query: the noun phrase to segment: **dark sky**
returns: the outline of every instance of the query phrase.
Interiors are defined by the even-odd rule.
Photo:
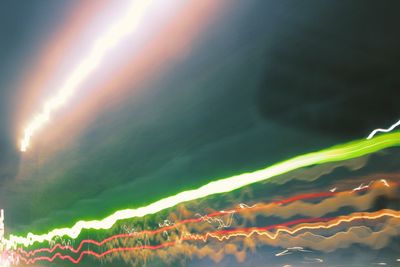
[[[50,228],[71,225],[79,219],[101,218],[118,209],[138,206],[181,191],[199,186],[211,180],[257,169],[293,156],[350,140],[366,137],[373,128],[386,127],[398,120],[400,37],[398,28],[400,3],[396,1],[268,1],[261,0],[232,1],[225,13],[198,38],[191,52],[182,60],[170,64],[165,72],[153,76],[135,96],[125,98],[119,105],[97,115],[96,119],[86,127],[74,143],[46,159],[46,164],[37,163],[42,155],[23,163],[27,173],[17,179],[22,160],[16,147],[17,139],[13,112],[19,107],[15,92],[17,82],[24,74],[47,35],[57,29],[57,20],[69,9],[68,1],[2,1],[0,11],[0,94],[0,206],[6,210],[6,226],[16,232],[35,231],[44,232]]]

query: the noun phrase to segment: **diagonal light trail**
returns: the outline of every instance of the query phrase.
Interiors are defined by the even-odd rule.
[[[10,248],[19,245],[27,247],[36,242],[50,241],[57,236],[67,236],[71,238],[77,238],[83,229],[109,229],[119,220],[141,217],[159,212],[177,205],[181,203],[194,200],[216,194],[229,192],[254,183],[266,180],[279,175],[301,168],[309,166],[332,162],[342,161],[370,154],[383,149],[396,146],[400,146],[400,133],[388,133],[369,140],[360,140],[336,146],[316,152],[301,155],[254,172],[242,174],[211,182],[196,189],[181,192],[175,195],[161,199],[146,206],[134,209],[128,209],[116,211],[115,213],[101,220],[83,221],[78,221],[73,227],[69,228],[54,229],[46,234],[37,235],[30,232],[26,237],[10,235],[9,239],[5,240],[6,245]]]
[[[120,18],[113,24],[95,41],[91,50],[87,56],[78,64],[71,74],[54,96],[46,101],[41,111],[33,117],[24,130],[24,135],[20,144],[20,149],[23,153],[29,147],[32,136],[40,129],[41,129],[50,118],[53,112],[54,112],[65,104],[74,94],[79,86],[101,63],[108,51],[115,47],[122,39],[136,30],[147,8],[152,1],[153,0],[147,0],[135,1],[131,0],[127,6],[125,14],[121,14]]]
[[[392,131],[393,130],[397,127],[400,126],[400,120],[399,120],[388,128],[387,129],[379,128],[374,130],[368,135],[367,139],[371,139],[376,133],[381,132],[387,133]]]

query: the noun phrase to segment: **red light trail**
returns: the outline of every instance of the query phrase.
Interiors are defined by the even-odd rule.
[[[250,209],[252,212],[270,207],[272,205],[281,205],[290,203],[301,200],[322,198],[326,198],[341,194],[356,194],[357,192],[368,191],[367,187],[364,188],[356,191],[352,190],[339,192],[340,191],[330,192],[308,193],[291,197],[281,200],[277,200],[263,204],[258,204],[248,207],[239,206],[238,208],[222,211],[217,211],[203,216],[199,218],[191,218],[182,220],[170,225],[165,226],[154,230],[144,230],[139,232],[118,234],[109,237],[101,241],[89,239],[82,240],[77,248],[67,245],[57,244],[51,248],[41,248],[27,252],[21,248],[18,249],[18,253],[22,254],[28,257],[30,257],[42,252],[51,253],[58,249],[63,250],[68,250],[73,253],[77,253],[82,250],[83,246],[86,244],[91,244],[100,247],[109,242],[117,239],[137,237],[138,236],[145,235],[149,236],[154,235],[176,228],[181,225],[193,223],[198,223],[204,221],[204,217],[213,217],[222,216],[228,214],[243,212]],[[393,187],[397,186],[397,183],[390,183]],[[384,185],[378,183],[377,187],[383,187]],[[285,226],[284,224],[280,224],[280,226]]]
[[[166,226],[155,230],[146,230],[132,234],[132,233],[126,234],[128,233],[114,235],[107,238],[101,241],[99,241],[88,239],[82,240],[79,246],[75,249],[71,246],[65,246],[58,244],[51,248],[43,248],[27,252],[21,248],[18,249],[19,252],[27,256],[32,256],[38,253],[46,252],[53,253],[57,249],[64,250],[68,250],[74,253],[78,253],[82,248],[86,244],[90,244],[98,246],[102,246],[107,243],[113,240],[121,238],[129,238],[134,236],[143,235],[153,235],[176,228],[177,226],[192,223],[198,223],[204,220],[201,218],[191,218],[183,220],[177,222],[173,225]],[[272,202],[247,208],[236,208],[221,212],[221,211],[214,212],[204,216],[211,217],[215,217],[228,214],[226,213],[239,212],[250,209],[253,211],[255,211],[263,209],[267,206],[274,204],[280,205],[289,203],[300,200],[313,199],[320,198],[324,198],[336,195],[340,192],[321,192],[315,193],[304,194],[296,196],[281,200],[273,201]],[[345,191],[349,193],[352,191]]]
[[[361,212],[346,216],[341,216],[330,218],[315,218],[299,219],[283,223],[271,225],[264,227],[257,227],[223,230],[207,233],[203,235],[196,235],[188,234],[180,238],[176,241],[168,242],[156,245],[144,245],[132,247],[127,247],[113,248],[101,253],[97,253],[93,251],[86,250],[81,253],[77,259],[76,259],[69,255],[63,255],[59,252],[53,255],[52,257],[44,256],[28,259],[22,256],[18,257],[27,264],[33,264],[38,261],[45,261],[52,262],[59,257],[62,260],[68,260],[77,265],[85,255],[91,255],[100,258],[113,253],[128,251],[143,250],[155,250],[173,246],[179,244],[183,241],[195,240],[201,240],[206,242],[209,237],[213,237],[220,241],[227,240],[231,237],[239,236],[250,237],[254,234],[261,235],[267,231],[274,229],[279,229],[271,239],[276,239],[279,233],[284,231],[292,235],[300,230],[311,229],[319,229],[335,227],[344,222],[351,222],[369,219],[377,219],[386,216],[397,218],[400,218],[400,212],[392,210],[382,210],[375,212]],[[299,225],[293,229],[288,229],[287,226]]]

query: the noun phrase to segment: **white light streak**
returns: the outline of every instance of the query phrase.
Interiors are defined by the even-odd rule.
[[[390,186],[386,180],[384,179],[379,180],[387,187],[391,187]]]
[[[280,256],[284,256],[292,254],[295,252],[303,252],[312,253],[312,251],[304,249],[303,247],[290,247],[279,253],[275,254],[275,256],[280,257]]]
[[[117,45],[122,39],[136,30],[139,23],[151,1],[152,0],[132,1],[129,1],[129,3],[124,14],[120,14],[119,19],[113,24],[95,41],[91,50],[87,56],[78,64],[69,77],[64,83],[55,95],[46,101],[40,113],[34,116],[27,126],[24,131],[24,136],[21,141],[20,145],[20,149],[22,152],[26,151],[30,144],[31,138],[37,131],[43,127],[46,122],[50,119],[53,112],[63,106],[74,94],[79,86],[102,62],[106,53]]]
[[[352,190],[354,192],[366,189],[370,187],[374,181],[370,181],[370,183],[366,185],[363,184],[365,183],[362,183],[357,187]]]
[[[367,139],[371,139],[375,134],[379,132],[383,132],[386,133],[391,131],[400,125],[400,120],[398,121],[394,124],[389,127],[390,128],[385,129],[379,128],[374,130],[368,135]]]

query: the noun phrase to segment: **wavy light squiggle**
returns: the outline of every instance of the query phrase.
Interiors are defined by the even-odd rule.
[[[87,250],[80,253],[78,258],[74,258],[69,255],[64,255],[60,253],[57,253],[50,257],[46,256],[42,256],[28,259],[20,255],[21,260],[28,264],[32,264],[38,261],[47,261],[52,262],[56,259],[68,260],[78,265],[85,255],[91,255],[100,258],[112,253],[128,251],[143,250],[155,250],[173,246],[180,244],[184,241],[192,241],[199,240],[205,242],[209,239],[212,238],[221,242],[234,237],[240,237],[249,238],[255,235],[261,236],[265,236],[269,239],[274,240],[278,238],[282,233],[292,235],[305,230],[311,230],[330,229],[338,226],[344,223],[348,223],[360,220],[374,220],[386,217],[400,219],[400,212],[394,210],[386,209],[375,212],[360,212],[334,218],[320,218],[300,219],[284,223],[262,227],[243,228],[239,229],[225,230],[210,232],[203,235],[186,233],[177,240],[156,245],[146,245],[131,247],[112,248],[102,253],[97,253],[93,251]],[[277,229],[274,233],[268,232],[273,229]],[[294,228],[288,228],[288,226],[296,225]]]
[[[70,252],[74,253],[78,253],[83,247],[86,244],[94,245],[99,247],[113,240],[117,239],[126,238],[130,238],[134,236],[143,235],[153,235],[157,234],[174,229],[182,225],[193,223],[198,223],[204,220],[201,218],[190,218],[176,222],[172,225],[165,226],[155,230],[146,230],[139,232],[135,232],[134,235],[130,233],[124,234],[120,234],[111,236],[101,241],[99,241],[88,239],[82,240],[79,245],[76,249],[71,246],[65,246],[58,244],[51,248],[44,248],[33,250],[28,252],[19,247],[18,252],[26,256],[30,257],[36,254],[45,252],[48,253],[53,253],[56,249],[72,251]],[[336,191],[335,193],[329,192],[323,192],[319,193],[305,194],[293,197],[282,200],[276,201],[266,204],[258,204],[251,207],[245,208],[240,207],[235,209],[231,209],[226,211],[220,212],[222,211],[214,212],[204,216],[212,218],[216,217],[230,213],[242,212],[247,210],[253,212],[255,212],[268,207],[271,205],[277,205],[286,204],[300,200],[323,198],[329,197],[338,194]]]
[[[239,214],[245,218],[259,214],[263,214],[267,215],[272,213],[274,216],[286,218],[290,216],[301,215],[305,216],[320,217],[325,214],[335,211],[344,206],[351,206],[360,210],[368,209],[375,198],[380,195],[389,193],[390,191],[382,191],[382,189],[389,189],[381,183],[376,183],[372,185],[372,189],[365,188],[356,192],[352,190],[340,192],[327,192],[311,193],[299,195],[280,200],[273,201],[268,203],[259,203],[249,206],[241,204],[236,208],[213,212],[205,215],[199,218],[190,218],[174,222],[173,224],[168,224],[154,230],[148,230],[138,231],[114,235],[100,241],[89,239],[82,240],[77,248],[67,245],[57,244],[50,248],[42,248],[30,251],[19,248],[18,252],[23,255],[29,257],[33,256],[39,253],[52,253],[58,250],[67,250],[73,253],[77,253],[81,251],[84,245],[88,244],[100,247],[107,243],[117,239],[132,238],[142,236],[151,236],[176,229],[187,224],[196,224],[204,221],[204,218],[216,218],[227,215]],[[314,199],[324,199],[318,204],[303,202],[303,200],[311,200]],[[395,188],[399,185],[391,182],[387,183],[391,188]],[[369,190],[367,193],[360,195],[358,193]]]
[[[399,120],[388,128],[386,129],[379,128],[374,130],[368,135],[367,139],[371,139],[376,133],[381,132],[387,133],[390,132],[400,125],[400,120]]]

